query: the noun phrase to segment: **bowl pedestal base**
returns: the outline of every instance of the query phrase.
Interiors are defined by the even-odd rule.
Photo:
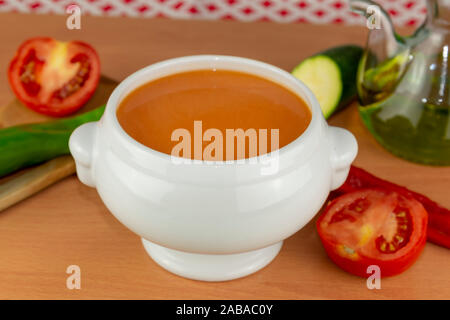
[[[261,269],[270,263],[278,254],[282,246],[282,241],[270,246],[257,250],[235,254],[223,254],[219,255],[207,254],[196,254],[179,251],[163,247],[142,238],[144,247],[153,260],[166,270],[183,277],[196,280],[209,281],[224,281],[231,280],[246,276],[255,272]]]

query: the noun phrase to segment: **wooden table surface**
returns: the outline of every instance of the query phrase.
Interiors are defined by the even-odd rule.
[[[154,263],[145,252],[138,237],[121,225],[105,208],[95,190],[84,186],[73,176],[0,213],[0,299],[54,299],[105,299],[109,298],[128,299],[357,299],[450,298],[450,251],[429,243],[413,268],[398,276],[381,280],[381,290],[369,290],[364,279],[347,274],[328,260],[312,223],[288,239],[279,255],[268,267],[248,277],[230,282],[206,283],[183,279],[164,270]],[[303,24],[285,25],[268,23],[206,22],[175,21],[163,19],[139,19],[82,17],[82,30],[66,30],[64,16],[0,14],[0,106],[13,99],[6,77],[7,66],[17,47],[26,38],[45,35],[67,40],[80,39],[90,43],[99,51],[104,74],[118,80],[147,65],[164,59],[193,54],[224,54],[248,57],[268,62],[290,71],[302,59],[316,52],[334,45],[349,43],[363,44],[368,31],[361,27],[316,26]],[[355,163],[375,174],[423,193],[450,208],[450,168],[435,168],[416,165],[394,157],[380,147],[362,126],[355,105],[331,119],[331,123],[348,128],[357,136],[360,150]],[[66,267],[77,264],[81,269],[81,290],[66,289]]]

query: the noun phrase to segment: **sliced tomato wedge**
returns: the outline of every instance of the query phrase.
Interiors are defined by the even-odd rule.
[[[97,53],[90,45],[79,41],[60,42],[50,38],[34,38],[26,41],[19,48],[9,66],[8,75],[10,85],[19,100],[31,109],[44,114],[57,117],[67,115],[76,111],[82,107],[93,94],[98,84],[100,76],[100,61]]]
[[[333,200],[327,207],[316,223],[320,238],[329,257],[340,267],[350,273],[363,277],[368,277],[367,268],[371,265],[380,266],[381,276],[391,276],[401,273],[414,263],[422,251],[426,242],[427,214],[421,203],[412,198],[408,198],[395,192],[378,189],[364,189],[346,194]]]

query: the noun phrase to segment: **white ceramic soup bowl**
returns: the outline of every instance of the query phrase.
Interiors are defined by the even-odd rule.
[[[357,153],[357,144],[353,135],[344,129],[328,126],[322,115],[318,102],[311,91],[301,82],[283,70],[268,64],[249,59],[226,56],[204,55],[178,58],[154,64],[140,70],[126,78],[114,91],[108,100],[105,112],[100,121],[85,124],[76,129],[70,139],[69,146],[76,163],[78,177],[84,184],[96,188],[103,202],[117,219],[141,238],[147,252],[159,265],[176,274],[193,279],[209,281],[231,280],[253,273],[270,263],[280,250],[283,240],[292,235],[310,221],[322,206],[330,191],[337,188],[345,181],[351,164]],[[121,101],[134,89],[152,80],[175,73],[205,69],[233,70],[255,75],[271,80],[287,88],[302,98],[311,110],[312,118],[307,130],[298,138],[277,152],[245,161],[215,162],[197,161],[189,163],[151,149],[137,142],[122,129],[116,117],[116,110]]]

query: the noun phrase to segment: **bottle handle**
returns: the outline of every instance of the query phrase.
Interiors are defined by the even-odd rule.
[[[398,53],[399,49],[399,42],[403,41],[401,37],[396,34],[393,23],[388,13],[378,4],[370,0],[350,0],[350,5],[352,10],[363,16],[364,16],[368,19],[367,25],[369,29],[381,29],[386,37],[385,46],[386,53],[388,57],[393,57]],[[373,21],[373,19],[380,19],[379,27],[375,28],[369,25],[369,21]]]

